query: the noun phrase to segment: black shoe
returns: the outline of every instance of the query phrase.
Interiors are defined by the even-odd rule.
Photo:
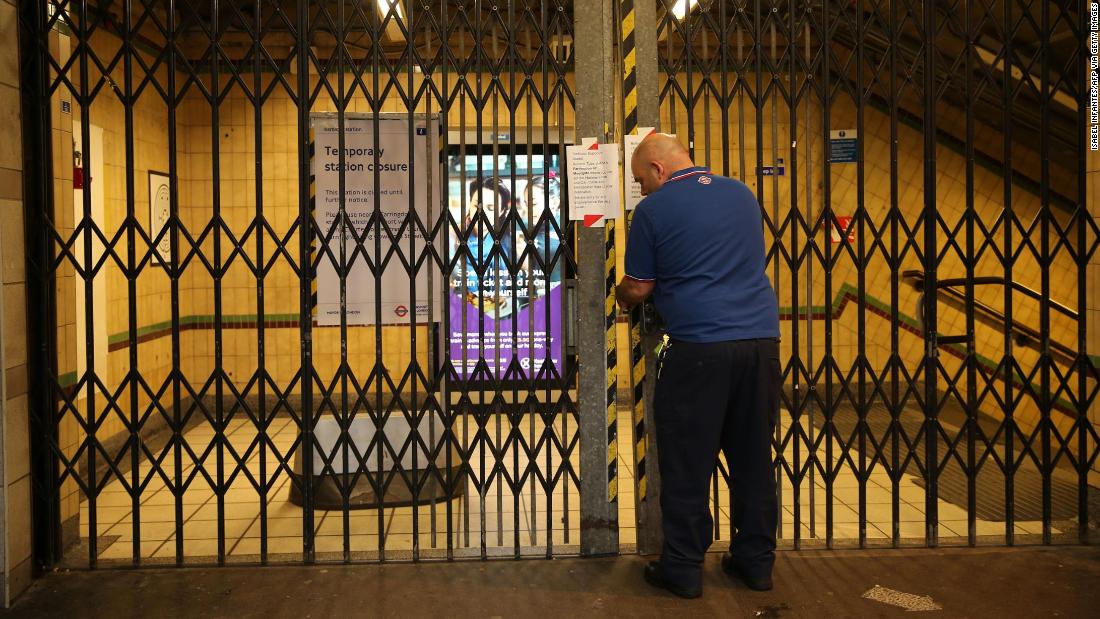
[[[651,561],[644,567],[644,577],[647,583],[655,587],[662,588],[680,597],[691,599],[701,597],[701,587],[690,589],[677,586],[667,581],[663,575],[658,561]]]
[[[751,577],[744,573],[734,560],[731,554],[727,552],[723,554],[721,561],[721,565],[723,572],[739,579],[747,586],[751,589],[757,591],[767,591],[773,589],[773,583],[770,576],[762,577]]]

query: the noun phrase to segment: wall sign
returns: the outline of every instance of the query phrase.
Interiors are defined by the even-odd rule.
[[[853,129],[848,129],[844,130],[834,130],[830,131],[829,151],[830,163],[853,163],[857,161],[857,130]]]
[[[319,243],[329,244],[316,265],[317,293],[316,320],[319,325],[339,325],[343,315],[348,325],[409,324],[408,312],[416,323],[429,319],[429,293],[438,308],[441,301],[438,288],[429,292],[426,267],[417,270],[415,277],[415,308],[411,302],[409,274],[398,257],[391,258],[381,272],[381,295],[376,298],[374,273],[363,251],[374,260],[375,234],[381,235],[383,256],[392,250],[408,255],[413,234],[421,252],[426,243],[416,225],[406,221],[413,213],[427,230],[442,208],[439,203],[429,210],[427,189],[429,174],[435,180],[432,201],[441,199],[437,153],[438,119],[403,115],[344,114],[342,152],[338,119],[334,113],[313,113],[310,120],[314,142],[312,168],[315,179],[315,218],[322,235],[315,242],[314,252],[320,251]],[[341,235],[350,269],[345,278],[345,299],[341,302],[339,269]],[[342,208],[349,224],[344,232],[333,228]],[[376,202],[389,233],[382,229],[379,221],[373,219]],[[374,131],[377,122],[379,136],[376,146]],[[401,230],[401,234],[395,241],[389,236]],[[341,169],[345,186],[340,193]],[[354,237],[363,239],[361,250]],[[380,319],[375,315],[380,304]]]
[[[854,243],[856,240],[856,233],[855,228],[852,224],[853,218],[850,216],[837,216],[835,225],[830,221],[829,230],[830,228],[830,240],[832,244],[840,244],[845,236],[848,243]]]
[[[149,170],[148,175],[150,214],[150,223],[149,227],[150,239],[155,241],[166,227],[170,218],[170,213],[171,180],[168,174]],[[171,232],[164,234],[153,248],[154,252],[152,258],[152,264],[168,264],[171,259]]]

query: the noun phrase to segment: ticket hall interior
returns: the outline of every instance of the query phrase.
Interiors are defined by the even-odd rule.
[[[1082,13],[1062,3],[827,1],[643,0],[590,4],[565,0],[244,0],[144,3],[0,0],[0,122],[9,136],[0,147],[3,303],[4,576],[10,601],[43,569],[540,558],[657,552],[660,489],[651,404],[660,327],[615,308],[608,285],[620,278],[633,208],[630,145],[652,130],[675,135],[699,165],[747,184],[760,202],[770,281],[778,298],[783,389],[774,442],[782,550],[1079,543],[1100,514],[1096,395],[1100,362],[1100,156],[1088,148]],[[726,464],[718,460],[710,493],[716,551],[733,534]],[[604,167],[583,155],[595,143]]]

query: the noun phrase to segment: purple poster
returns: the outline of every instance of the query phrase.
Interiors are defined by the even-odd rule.
[[[528,155],[506,156],[448,156],[449,193],[448,210],[462,238],[452,239],[449,256],[463,255],[455,264],[448,281],[449,323],[447,327],[448,353],[459,377],[477,380],[546,380],[562,375],[562,277],[565,246],[561,244],[560,191],[557,156]]]

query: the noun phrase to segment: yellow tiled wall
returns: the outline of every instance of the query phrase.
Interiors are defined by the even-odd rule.
[[[12,0],[0,0],[0,129],[5,137],[0,143],[0,443],[4,452],[0,462],[0,580],[0,606],[7,607],[12,599],[29,586],[32,573],[31,521],[31,486],[29,444],[26,282],[24,255],[23,162],[16,9]]]
[[[147,234],[150,226],[148,171],[168,171],[168,148],[165,103],[153,87],[146,87],[132,107],[131,130],[120,96],[127,86],[124,72],[118,68],[105,83],[97,70],[90,71],[88,90],[102,88],[88,110],[82,110],[73,94],[62,88],[55,98],[55,109],[61,98],[72,101],[72,114],[54,113],[54,131],[61,134],[54,143],[55,197],[55,228],[60,238],[53,250],[63,257],[57,270],[58,370],[62,386],[72,389],[73,407],[61,403],[59,437],[63,451],[70,456],[75,455],[86,434],[75,418],[102,420],[96,431],[96,439],[106,443],[113,459],[128,436],[124,423],[141,417],[154,400],[148,391],[159,392],[170,368],[170,339],[160,338],[138,343],[135,366],[148,385],[148,389],[135,382],[127,382],[131,364],[129,348],[109,350],[105,368],[101,363],[93,368],[100,385],[76,375],[77,297],[83,298],[92,280],[75,276],[76,257],[67,255],[63,248],[70,242],[80,221],[75,221],[73,173],[74,163],[73,125],[87,115],[88,124],[103,129],[102,179],[86,176],[86,187],[101,182],[104,196],[104,218],[94,222],[105,240],[105,256],[94,277],[106,280],[106,315],[91,314],[88,324],[105,320],[109,341],[128,331],[131,306],[138,329],[169,320],[168,279],[163,268],[142,262],[148,260],[149,246],[135,231],[132,245],[125,225],[129,214]],[[62,522],[78,515],[80,496],[72,476],[92,477],[85,469],[91,452],[85,449],[62,491]],[[92,37],[92,47],[100,58],[112,58],[121,45],[117,38],[99,29]],[[61,43],[56,57],[68,59],[69,36],[62,32],[54,34]],[[78,95],[83,88],[78,70],[68,74]],[[136,70],[132,85],[136,92],[144,74]],[[167,75],[163,69],[153,76],[163,86]],[[99,236],[86,225],[81,234],[93,239]],[[88,401],[95,401],[95,412],[89,412]],[[132,289],[126,271],[134,272]],[[145,54],[143,59],[151,64],[152,56]],[[105,458],[98,453],[94,455],[101,463]]]
[[[288,238],[287,249],[298,262],[298,233],[290,234],[299,214],[298,179],[298,123],[296,102],[279,86],[263,104],[260,117],[262,158],[256,156],[256,108],[239,85],[217,106],[218,144],[213,148],[213,107],[199,95],[189,96],[183,109],[187,134],[186,177],[179,182],[184,224],[193,231],[201,230],[212,220],[214,203],[215,151],[218,162],[219,213],[233,236],[240,240],[257,214],[256,170],[259,163],[263,214],[280,240]],[[277,384],[287,387],[300,367],[300,341],[297,328],[268,329],[265,366]],[[300,308],[299,281],[288,261],[281,256],[264,279],[266,315],[297,316]],[[227,316],[254,317],[257,313],[257,279],[238,257],[222,282],[222,313]],[[246,381],[258,368],[255,330],[226,331],[222,365],[235,380]],[[381,330],[382,361],[396,384],[414,359],[409,328],[385,325]],[[185,273],[180,312],[185,315],[214,315],[212,278],[197,263]],[[353,326],[348,328],[348,364],[360,382],[368,377],[376,359],[376,332],[373,327]],[[185,332],[184,368],[190,376],[208,376],[214,368],[214,331],[206,329]],[[318,327],[313,330],[313,360],[322,381],[329,382],[339,366],[341,355],[339,328]],[[473,129],[479,113],[471,97],[451,108],[448,121],[455,128],[465,119],[466,129]],[[551,140],[557,141],[557,107],[565,105],[567,140],[572,140],[572,109],[559,101],[548,113]],[[416,357],[425,365],[431,341],[426,326],[416,333]],[[399,93],[391,92],[382,107],[382,113],[408,113]],[[358,92],[345,107],[348,112],[370,112],[369,101]],[[532,138],[539,142],[544,119],[542,110],[531,108]],[[510,118],[505,105],[498,100],[496,129],[508,132]],[[328,96],[321,96],[310,109],[315,112],[337,111],[337,106]],[[493,130],[491,99],[480,115],[485,132]],[[515,116],[526,124],[530,98],[524,98]],[[424,77],[416,73],[410,90],[420,90]],[[254,235],[246,244],[248,255],[255,255]],[[265,250],[270,257],[275,245],[268,236]],[[203,245],[206,256],[214,256],[212,242]],[[418,114],[431,111],[426,102],[415,110]],[[349,86],[354,82],[350,74],[345,77]],[[442,77],[435,80],[442,88]]]
[[[899,227],[903,253],[896,271],[890,261],[891,168],[889,115],[866,105],[860,133],[864,160],[862,185],[855,163],[834,163],[825,171],[820,108],[797,110],[798,125],[792,133],[789,108],[780,101],[774,108],[769,100],[761,111],[763,141],[757,154],[757,112],[747,102],[742,144],[737,105],[728,110],[730,145],[723,149],[721,108],[711,106],[709,118],[700,103],[691,119],[695,160],[721,173],[728,157],[728,175],[740,177],[762,198],[765,213],[778,219],[783,250],[780,254],[777,286],[780,308],[791,308],[796,291],[800,308],[828,309],[833,321],[780,321],[784,347],[790,352],[797,325],[800,357],[814,369],[826,362],[826,336],[831,357],[844,372],[853,367],[860,351],[858,291],[862,289],[870,306],[884,307],[884,312],[864,312],[864,354],[874,372],[881,374],[889,361],[892,324],[889,318],[891,282],[907,269],[922,270],[924,190],[924,137],[920,130],[901,123],[898,130],[897,203],[901,218],[917,239],[915,246],[904,249],[905,230]],[[966,277],[966,227],[960,228],[967,206],[966,158],[941,141],[936,152],[936,205],[943,222],[938,228],[939,278]],[[1004,275],[1005,269],[996,253],[1003,251],[1005,225],[996,225],[1005,205],[1001,171],[975,165],[971,190],[975,216],[973,252],[982,254],[973,267],[973,275]],[[859,261],[858,242],[850,247],[826,242],[827,232],[819,225],[814,232],[817,255],[811,253],[801,226],[784,223],[792,211],[791,184],[795,185],[799,216],[817,222],[825,207],[826,179],[829,205],[834,216],[854,216],[862,198],[868,224],[863,233],[866,259]],[[1077,267],[1065,246],[1055,254],[1047,276],[1051,299],[1077,308]],[[1019,223],[1012,228],[1013,248],[1019,251],[1022,238],[1039,211],[1039,198],[1019,184],[1013,184],[1011,210]],[[996,364],[1005,356],[1002,328],[980,320],[975,323],[976,353]],[[1022,250],[1013,262],[1011,279],[1040,291],[1043,273],[1038,255]],[[922,337],[904,329],[899,335],[899,355],[910,375],[917,375],[924,353]],[[681,102],[668,99],[662,104],[662,128],[688,141],[688,117]],[[966,333],[963,308],[940,301],[937,327],[942,336]],[[840,98],[830,106],[830,129],[857,129],[856,106]],[[897,309],[901,316],[919,320],[920,293],[904,281],[899,287]],[[1039,304],[1017,292],[1013,299],[1014,320],[1035,327],[1039,325]],[[1038,179],[1039,158],[1028,146],[1014,142],[1012,150],[1015,168]],[[997,132],[975,123],[975,148],[999,158],[1004,147]],[[1076,348],[1076,322],[1051,312],[1051,338]],[[950,109],[936,117],[940,131],[965,139],[965,117]],[[1036,424],[1039,412],[1032,397],[1022,397],[1013,409],[1016,420],[1027,430]],[[975,288],[976,300],[1003,311],[1004,288],[989,286]],[[1033,347],[1015,346],[1012,353],[1025,375],[1040,361]],[[758,156],[765,167],[784,160],[785,176],[763,178],[763,187],[758,187],[755,172]],[[943,350],[939,356],[948,376],[956,376],[963,361]],[[997,417],[1003,413],[996,400],[986,395],[981,410]],[[1055,411],[1053,420],[1064,433],[1071,427],[1071,418]],[[1053,218],[1064,228],[1069,218],[1067,210],[1053,208]],[[792,141],[797,143],[797,178],[792,178]],[[1039,227],[1030,236],[1037,252],[1041,249]],[[1060,167],[1051,165],[1052,178],[1067,177]],[[990,231],[992,247],[981,249],[985,231]],[[977,375],[976,392],[985,392],[986,380]],[[1004,392],[1003,382],[989,378],[998,392]],[[965,397],[965,374],[956,384]],[[859,263],[864,263],[862,283],[859,279]],[[811,330],[814,350],[807,349]],[[876,229],[884,247],[876,246]],[[948,234],[954,234],[956,246],[948,242]],[[764,230],[770,246],[774,235]],[[1030,381],[1038,387],[1038,374]],[[791,236],[797,226],[797,243]]]

